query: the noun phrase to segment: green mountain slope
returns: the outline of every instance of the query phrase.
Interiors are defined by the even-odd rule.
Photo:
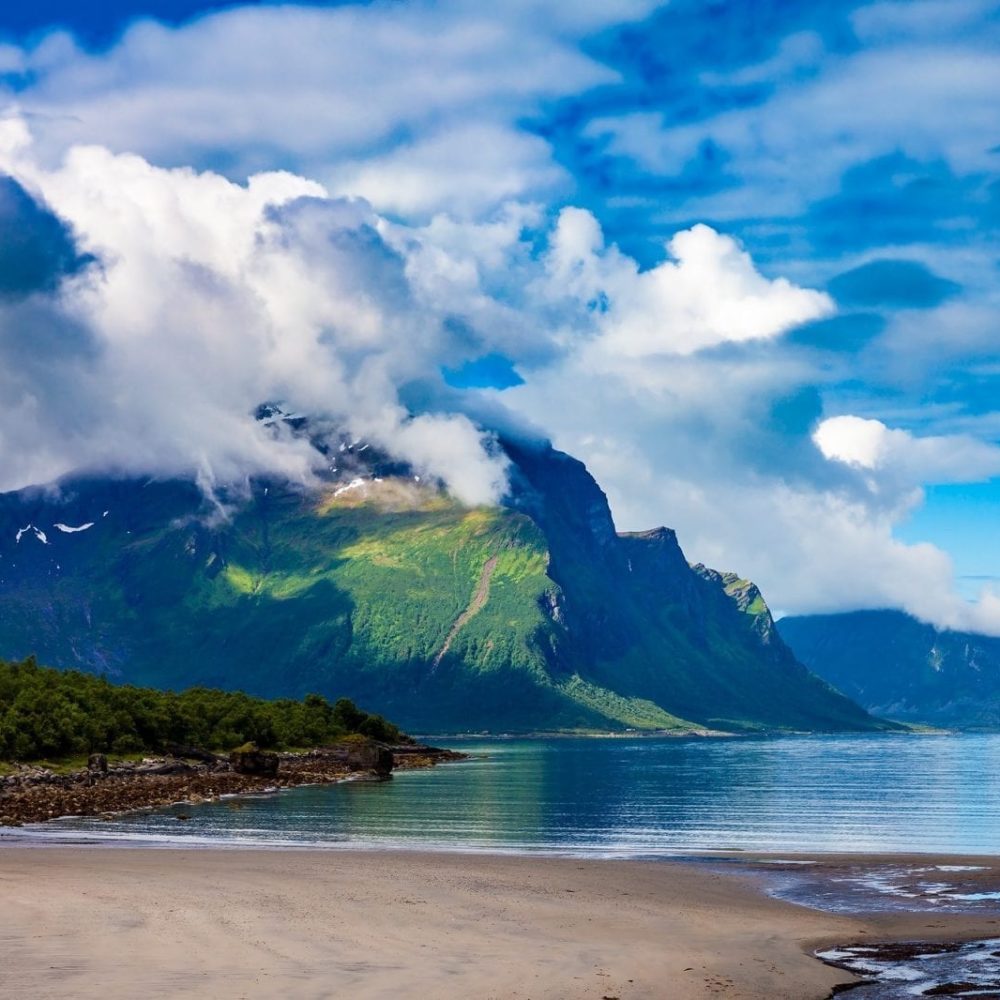
[[[900,611],[876,610],[838,614],[790,617],[781,620],[779,630],[805,664],[873,712],[890,718],[950,727],[1000,729],[1000,638],[936,629]]]
[[[63,484],[58,494],[38,490],[0,496],[0,657],[36,654],[43,662],[98,671],[136,683],[178,688],[199,683],[268,696],[316,693],[350,697],[414,730],[521,730],[583,727],[865,729],[879,724],[802,667],[778,637],[762,599],[745,600],[748,584],[687,564],[671,530],[616,535],[605,498],[582,464],[547,447],[506,443],[512,463],[511,498],[504,507],[466,509],[377,457],[354,456],[353,478],[309,495],[274,482],[254,483],[247,496],[230,498],[226,515],[208,508],[196,488],[186,483],[91,480]]]

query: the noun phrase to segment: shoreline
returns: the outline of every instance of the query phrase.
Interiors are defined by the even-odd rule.
[[[28,765],[0,778],[0,829],[42,825],[55,820],[78,817],[112,818],[133,813],[151,812],[179,805],[192,805],[310,785],[331,785],[351,780],[381,781],[389,779],[394,771],[432,768],[440,764],[468,758],[467,754],[420,744],[388,746],[369,740],[297,752],[235,751],[227,757],[197,749],[110,765],[103,754],[92,755],[89,766],[62,774],[36,765]]]
[[[423,996],[466,1000],[617,997],[621,1000],[725,996],[747,1000],[823,1000],[857,978],[814,957],[821,948],[904,941],[957,942],[1000,937],[1000,912],[994,907],[975,913],[902,912],[832,913],[776,898],[766,891],[773,863],[807,861],[835,876],[838,866],[924,864],[931,858],[948,867],[982,865],[996,884],[1000,858],[915,855],[752,855],[705,860],[637,861],[388,850],[282,850],[50,846],[40,850],[0,844],[0,934],[5,950],[4,994],[13,998],[211,995],[217,997]]]

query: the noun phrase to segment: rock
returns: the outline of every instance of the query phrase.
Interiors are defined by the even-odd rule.
[[[169,744],[167,747],[168,752],[174,757],[194,760],[211,765],[217,765],[222,759],[217,755],[199,747],[188,746],[179,744]]]
[[[196,773],[198,769],[182,761],[174,759],[168,759],[163,761],[144,763],[135,769],[135,773],[141,775],[180,775]]]
[[[393,769],[394,763],[393,752],[385,745],[371,741],[358,743],[349,748],[347,758],[347,766],[351,771],[368,770],[380,775],[389,775]]]
[[[241,774],[256,775],[272,777],[278,773],[279,765],[279,757],[277,753],[262,751],[255,748],[250,750],[243,749],[235,750],[230,753],[229,761],[233,770]]]
[[[107,756],[102,753],[94,753],[89,756],[87,764],[87,770],[91,772],[107,773],[109,768]]]

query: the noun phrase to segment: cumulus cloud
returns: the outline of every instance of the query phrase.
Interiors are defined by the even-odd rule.
[[[825,296],[761,277],[734,242],[704,227],[678,234],[668,248],[675,258],[646,273],[613,247],[606,247],[593,216],[571,209],[560,215],[541,258],[531,257],[522,234],[524,212],[475,230],[478,259],[467,256],[468,228],[439,220],[417,230],[386,223],[363,201],[331,198],[320,184],[289,173],[260,174],[240,186],[213,172],[160,168],[133,154],[115,154],[100,146],[72,147],[58,168],[41,165],[23,121],[9,118],[0,130],[0,167],[56,207],[65,223],[47,215],[59,233],[74,232],[83,251],[101,262],[99,272],[65,284],[57,301],[63,328],[80,331],[75,365],[68,341],[60,364],[6,365],[6,397],[14,403],[3,433],[9,450],[28,458],[6,464],[4,486],[9,488],[85,466],[196,472],[212,482],[263,469],[306,480],[319,457],[303,441],[275,436],[251,417],[260,401],[279,398],[298,410],[333,417],[443,480],[469,503],[495,500],[504,489],[503,462],[462,414],[406,414],[398,397],[401,385],[436,378],[440,367],[499,348],[517,353],[518,338],[508,335],[512,318],[534,324],[534,338],[548,336],[550,354],[594,351],[629,361],[657,355],[681,355],[722,343],[769,336],[830,308]],[[512,305],[503,294],[513,266],[521,268],[522,300]],[[8,314],[7,357],[26,318]],[[546,331],[544,317],[549,308],[563,315],[563,327]]]
[[[860,608],[900,608],[938,626],[1000,634],[1000,608],[991,589],[985,589],[977,603],[968,603],[956,593],[954,565],[946,552],[933,544],[906,544],[895,538],[895,529],[921,502],[920,477],[936,464],[930,479],[957,474],[970,479],[996,467],[997,454],[963,441],[970,455],[968,461],[949,463],[935,443],[930,455],[918,448],[920,462],[907,461],[904,477],[898,465],[856,468],[836,458],[824,459],[818,449],[819,465],[811,468],[804,456],[780,454],[796,448],[795,439],[766,428],[763,401],[788,391],[804,373],[736,360],[731,371],[694,357],[672,372],[662,371],[660,392],[637,395],[614,385],[614,376],[574,369],[510,391],[526,411],[544,416],[560,445],[583,457],[606,491],[621,529],[639,529],[663,522],[675,528],[688,558],[753,577],[776,613],[818,613]],[[851,454],[866,460],[870,454],[857,447]]]
[[[547,268],[554,294],[567,293],[588,304],[597,315],[599,353],[622,359],[637,360],[661,354],[687,354],[724,343],[770,338],[806,321],[818,319],[834,311],[832,302],[825,294],[795,286],[783,278],[768,280],[757,271],[751,259],[734,240],[702,224],[676,234],[666,246],[668,259],[652,269],[640,272],[635,262],[613,248],[606,248],[596,219],[583,209],[566,209],[561,213],[547,258]]]
[[[42,318],[9,309],[0,319],[1,382],[7,406],[0,442],[4,454],[3,489],[43,481],[82,467],[197,474],[206,482],[226,481],[263,470],[306,481],[322,458],[304,441],[263,426],[252,415],[258,403],[275,398],[317,416],[329,416],[442,479],[456,495],[470,503],[495,501],[503,490],[503,462],[484,448],[485,437],[460,414],[406,417],[397,398],[399,384],[436,370],[449,338],[440,316],[416,307],[401,257],[378,235],[378,219],[364,202],[330,199],[318,184],[289,174],[257,175],[244,187],[212,173],[157,168],[134,155],[115,155],[100,147],[76,147],[53,172],[37,165],[24,124],[8,120],[0,137],[2,167],[45,197],[72,227],[81,246],[101,261],[100,273],[81,275],[40,306]],[[27,323],[49,328],[52,350],[22,357]]]
[[[436,382],[441,365],[461,363],[498,349],[531,365],[558,357],[587,366],[688,354],[721,344],[769,337],[831,308],[826,296],[762,277],[735,242],[703,226],[679,234],[669,243],[670,260],[647,272],[604,240],[594,218],[583,210],[565,210],[545,238],[546,252],[533,254],[524,233],[525,222],[540,220],[531,210],[512,210],[486,225],[467,226],[439,218],[417,229],[388,223],[364,201],[332,198],[320,184],[290,173],[259,173],[242,186],[210,171],[157,167],[136,154],[116,154],[100,146],[75,146],[54,169],[42,163],[24,122],[13,117],[0,126],[0,168],[58,210],[57,233],[74,233],[82,253],[101,261],[94,274],[67,272],[59,294],[47,303],[49,328],[64,338],[55,358],[16,364],[15,348],[29,318],[7,311],[3,342],[5,397],[12,402],[4,429],[6,489],[49,478],[82,466],[194,473],[213,483],[263,469],[305,481],[320,458],[307,443],[261,426],[251,415],[262,400],[279,399],[298,410],[334,419],[443,480],[468,503],[496,500],[504,488],[503,460],[462,413],[406,413],[399,390],[411,382]]]
[[[883,476],[899,477],[915,486],[921,484],[974,482],[983,481],[1000,474],[1000,448],[966,435],[943,435],[919,437],[904,430],[891,428],[878,420],[844,415],[823,420],[813,433],[813,439],[825,457]]]

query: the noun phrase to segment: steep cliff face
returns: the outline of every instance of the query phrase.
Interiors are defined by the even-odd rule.
[[[617,535],[605,496],[581,463],[542,444],[504,443],[511,462],[511,495],[503,507],[466,509],[365,446],[345,444],[327,487],[307,494],[277,482],[255,482],[244,495],[223,497],[224,509],[207,505],[194,485],[178,482],[81,480],[0,497],[0,656],[35,654],[44,662],[105,672],[118,679],[175,688],[201,682],[267,695],[344,694],[414,730],[515,730],[576,728],[869,729],[880,724],[802,667],[774,631],[766,606],[751,584],[688,563],[670,529]]]
[[[840,614],[782,618],[778,628],[803,663],[873,712],[890,718],[960,728],[1000,729],[1000,638],[936,629],[900,611],[877,610]]]

